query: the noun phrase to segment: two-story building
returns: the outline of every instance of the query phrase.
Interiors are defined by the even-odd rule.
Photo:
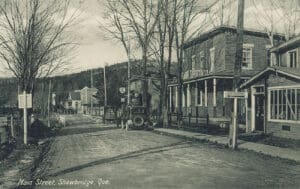
[[[265,133],[272,134],[276,136],[298,139],[300,139],[300,35],[288,41],[270,49],[270,52],[274,54],[275,60],[273,60],[271,66],[256,74],[249,80],[240,87],[243,89],[248,89],[250,96],[248,105],[250,110],[248,123],[251,127],[252,132],[258,127],[262,127]]]
[[[236,52],[236,28],[221,26],[201,35],[184,44],[184,59],[182,76],[183,80],[182,97],[183,122],[201,123],[205,121],[209,118],[209,123],[217,125],[230,122],[231,115],[232,103],[229,99],[224,98],[224,91],[231,91],[233,88],[234,68]],[[243,59],[241,73],[241,80],[244,82],[268,66],[268,58],[269,60],[268,50],[270,42],[266,33],[252,30],[244,30]],[[178,87],[177,82],[169,84],[169,108],[171,115],[171,120],[175,122],[178,105]],[[246,122],[246,111],[245,101],[239,102],[240,118],[245,125]],[[274,41],[276,45],[282,40],[283,36],[278,35],[274,35]]]
[[[94,88],[90,88],[86,86],[84,88],[80,90],[81,101],[82,111],[85,114],[97,114],[98,111],[100,111],[99,108],[99,100],[95,98],[96,93],[97,95],[98,89]]]
[[[81,107],[81,96],[80,91],[71,91],[73,92],[69,92],[68,97],[68,98],[65,102],[65,106],[64,104],[65,109],[69,111],[73,111],[75,113],[81,113],[82,108]]]

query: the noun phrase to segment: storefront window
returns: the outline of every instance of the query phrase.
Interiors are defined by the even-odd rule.
[[[270,92],[270,97],[269,101],[270,109],[270,118],[274,120],[284,120],[295,121],[300,120],[300,89],[298,88],[296,89],[271,89]]]

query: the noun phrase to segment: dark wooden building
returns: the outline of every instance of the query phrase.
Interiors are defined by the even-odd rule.
[[[176,121],[176,114],[178,106],[178,93],[182,92],[183,116],[183,121],[187,123],[189,119],[193,123],[200,124],[206,121],[208,116],[210,124],[221,125],[225,123],[229,123],[231,114],[232,105],[231,101],[223,97],[225,91],[232,90],[233,84],[235,56],[236,52],[236,28],[228,27],[218,27],[191,40],[184,45],[184,60],[182,72],[183,84],[182,91],[177,90],[178,87],[177,82],[170,83],[169,88],[170,94],[169,99],[171,120]],[[241,79],[245,81],[252,77],[252,76],[265,69],[268,65],[270,41],[266,33],[252,30],[244,30],[243,57]],[[242,125],[246,124],[246,111],[245,100],[239,104],[241,110],[239,114]],[[274,35],[276,45],[283,39],[281,35]]]

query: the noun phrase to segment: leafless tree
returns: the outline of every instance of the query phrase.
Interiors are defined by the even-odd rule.
[[[56,71],[64,65],[69,59],[70,52],[74,49],[75,45],[66,34],[68,30],[75,20],[78,15],[78,11],[69,12],[70,1],[52,0],[4,0],[0,6],[0,12],[1,16],[0,25],[0,57],[3,63],[13,74],[18,80],[19,89],[32,93],[34,89],[37,78],[48,76]]]
[[[174,30],[175,34],[175,44],[176,54],[178,65],[177,71],[178,89],[178,112],[177,110],[178,116],[178,126],[181,127],[182,117],[182,68],[184,56],[183,53],[184,47],[183,45],[193,37],[197,34],[202,32],[205,24],[199,22],[196,27],[192,31],[191,27],[194,23],[197,18],[201,15],[201,13],[207,12],[208,7],[204,7],[200,5],[198,0],[177,0],[176,22]]]

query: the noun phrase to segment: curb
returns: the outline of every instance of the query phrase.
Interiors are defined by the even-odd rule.
[[[164,131],[155,130],[155,128],[152,132],[157,134],[169,136],[178,137],[183,139],[187,139],[199,142],[202,142],[215,145],[219,147],[221,146],[224,148],[228,148],[229,150],[229,145],[227,144],[222,143],[217,140],[213,140],[208,138],[204,138],[200,139],[195,137],[186,136],[178,134],[166,132]],[[249,142],[238,140],[238,146],[237,150],[240,150],[247,151],[261,155],[268,156],[268,157],[277,158],[282,160],[287,161],[298,164],[300,164],[300,161],[298,161],[292,158],[282,157],[275,155],[270,154],[265,152],[261,150],[256,150],[244,147],[243,144],[247,143],[251,143]]]

